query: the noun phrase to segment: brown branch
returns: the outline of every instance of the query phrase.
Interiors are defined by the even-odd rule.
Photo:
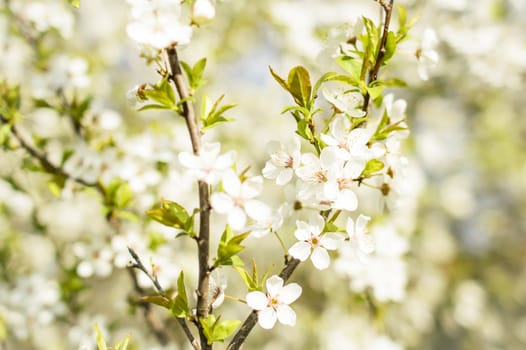
[[[239,350],[241,346],[245,341],[247,337],[253,328],[256,324],[258,319],[257,313],[254,309],[249,315],[243,323],[238,331],[228,345],[226,349],[229,350]],[[288,280],[299,264],[301,262],[297,259],[289,259],[282,270],[279,275],[285,282]]]
[[[385,16],[382,36],[379,50],[374,67],[369,73],[368,85],[373,82],[377,80],[378,74],[382,64],[386,51],[386,46],[389,29],[393,8],[393,4],[394,0],[374,0],[380,3],[385,12]],[[370,94],[367,92],[364,97],[364,104],[362,110],[367,113],[370,101]]]
[[[210,213],[211,209],[209,188],[208,184],[203,181],[198,181],[199,200],[200,210],[200,225],[199,234],[197,238],[198,248],[198,254],[199,272],[197,292],[197,319],[207,318],[209,311],[209,282],[210,268],[209,264],[210,234]],[[171,74],[171,78],[174,83],[180,99],[183,100],[183,113],[191,141],[194,155],[199,155],[200,141],[200,134],[194,109],[188,89],[182,73],[181,67],[175,47],[171,47],[165,50],[169,61]],[[198,322],[201,345],[204,350],[211,349],[211,348],[201,326]]]
[[[22,148],[26,150],[29,154],[29,155],[38,160],[42,167],[49,173],[56,175],[62,176],[84,186],[94,188],[102,195],[104,196],[105,192],[103,186],[98,182],[91,182],[79,177],[74,176],[65,171],[63,168],[54,164],[48,159],[46,154],[40,151],[35,147],[30,144],[21,134],[18,129],[15,125],[11,125],[11,133],[16,139]],[[4,116],[0,114],[0,121],[5,124],[9,124],[9,120]]]

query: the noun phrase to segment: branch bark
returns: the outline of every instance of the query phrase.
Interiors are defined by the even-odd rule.
[[[384,57],[386,52],[386,46],[390,23],[392,15],[393,7],[394,0],[390,0],[386,1],[382,0],[374,0],[380,3],[380,4],[384,10],[385,16],[382,36],[379,50],[375,64],[373,68],[369,73],[368,84],[369,84],[377,80],[379,71],[383,62]],[[364,97],[364,103],[363,110],[367,113],[370,101],[370,95],[368,91]]]
[[[200,223],[199,234],[197,238],[198,250],[199,274],[197,292],[197,319],[208,318],[209,308],[208,302],[209,298],[209,282],[210,268],[209,264],[210,234],[210,215],[211,209],[209,187],[207,183],[203,181],[198,181],[198,185],[200,209]],[[193,104],[190,100],[190,96],[188,88],[183,76],[181,67],[175,47],[171,47],[166,50],[170,67],[171,77],[180,98],[183,102],[183,116],[185,119],[190,138],[194,155],[199,155],[200,143],[200,134],[194,109]],[[207,350],[213,348],[208,343],[207,339],[200,324],[198,324],[202,350]]]

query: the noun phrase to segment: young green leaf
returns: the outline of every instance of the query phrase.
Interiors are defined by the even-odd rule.
[[[177,295],[175,298],[171,307],[172,314],[176,317],[181,318],[187,317],[187,316],[191,315],[190,309],[188,304],[188,300],[186,292],[186,289],[184,281],[184,273],[185,272],[181,271],[177,281],[177,289],[178,287]]]
[[[201,119],[203,123],[203,130],[211,128],[221,123],[232,121],[233,119],[224,116],[224,113],[228,110],[236,106],[235,104],[227,104],[220,107],[220,104],[224,97],[222,94],[214,103],[208,111],[208,107],[210,99],[205,95],[201,104]]]
[[[311,100],[312,87],[308,70],[302,66],[296,66],[290,70],[287,81],[287,84],[289,88],[289,91],[292,95],[296,103],[300,106],[305,107],[310,110]]]
[[[146,213],[149,217],[158,222],[166,226],[175,228],[180,229],[186,232],[191,236],[193,236],[193,223],[195,212],[190,216],[184,207],[177,203],[169,200],[162,199],[159,207],[154,208],[147,211]]]
[[[342,69],[347,72],[351,76],[347,77],[342,75],[338,75],[334,77],[332,77],[331,81],[341,81],[353,86],[358,86],[361,78],[361,73],[363,62],[364,60],[348,56],[339,56],[336,60]]]
[[[131,336],[129,335],[128,334],[125,338],[116,344],[115,345],[113,348],[113,350],[126,350],[128,346]]]
[[[107,345],[101,332],[99,326],[98,328],[98,324],[95,324],[94,329],[95,327],[96,337],[96,341],[98,349],[99,350],[108,350]]]
[[[217,341],[223,341],[234,332],[237,327],[242,323],[238,320],[227,320],[220,323],[220,316],[216,318],[214,314],[209,314],[207,318],[203,318],[199,320],[206,338],[209,345]]]
[[[218,247],[217,252],[217,257],[214,266],[229,265],[234,265],[235,260],[231,259],[244,249],[244,246],[241,245],[242,241],[250,234],[248,232],[234,236],[233,235],[231,228],[227,225],[221,237]]]
[[[385,52],[382,63],[385,65],[393,56],[395,52],[397,44],[396,38],[395,34],[391,31],[389,31],[387,37],[385,48]]]
[[[142,300],[162,307],[167,309],[171,309],[173,306],[173,301],[163,296],[159,295],[154,295],[152,296],[144,296],[141,298]]]
[[[365,167],[361,175],[362,177],[366,177],[378,172],[384,168],[384,163],[381,161],[377,159],[372,159],[367,162]]]
[[[80,0],[68,0],[69,4],[76,8],[79,8],[80,6]]]
[[[307,122],[303,119],[301,119],[297,124],[297,128],[296,133],[303,138],[309,141],[313,141],[313,135],[311,130]]]
[[[273,77],[279,84],[284,89],[289,92],[290,92],[289,86],[288,85],[286,81],[282,78],[269,66],[269,68],[270,72]]]

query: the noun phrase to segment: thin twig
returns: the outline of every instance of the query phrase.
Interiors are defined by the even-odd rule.
[[[132,257],[133,261],[130,266],[130,267],[138,269],[144,273],[152,282],[157,292],[162,296],[168,298],[165,291],[160,284],[156,275],[148,270],[142,262],[140,258],[136,252],[130,247],[128,247],[128,251]],[[179,318],[178,316],[177,320],[186,336],[195,350],[202,350],[199,344],[191,332],[184,318]]]
[[[104,189],[99,182],[91,182],[79,177],[74,176],[65,171],[63,168],[54,164],[48,159],[46,154],[40,151],[35,147],[30,144],[21,134],[18,129],[15,125],[11,125],[11,133],[16,139],[22,148],[26,150],[32,157],[39,161],[42,167],[49,173],[56,175],[62,176],[87,187],[94,188],[102,195],[106,194],[105,193]],[[5,124],[9,124],[9,120],[4,116],[0,114],[0,121]]]
[[[376,60],[375,64],[373,68],[369,73],[368,85],[373,82],[377,80],[378,74],[382,64],[386,51],[386,46],[389,29],[393,8],[393,4],[394,0],[385,1],[379,0],[374,1],[379,2],[383,9],[384,9],[385,15],[383,30],[379,51]],[[370,94],[367,92],[364,97],[364,104],[362,109],[367,113],[369,105],[370,99]]]
[[[210,215],[211,209],[209,188],[208,184],[203,181],[198,181],[199,200],[200,210],[200,225],[199,234],[197,238],[198,248],[198,254],[199,272],[197,292],[197,320],[207,318],[209,311],[209,288],[210,268],[209,263],[210,229]],[[194,154],[199,156],[200,140],[200,134],[194,109],[187,86],[182,73],[181,67],[175,47],[166,49],[171,73],[171,78],[174,83],[180,99],[183,100],[183,116],[185,120],[190,137]],[[201,345],[204,350],[211,349],[211,348],[200,324],[198,323]]]
[[[160,320],[156,316],[150,303],[144,301],[140,301],[135,303],[143,309],[143,314],[147,324],[150,329],[161,345],[167,345],[169,341],[169,337],[167,332],[164,326]],[[145,291],[138,283],[136,274],[134,273],[132,269],[128,269],[130,278],[131,278],[134,289],[138,295],[142,296],[145,295]]]
[[[161,295],[165,297],[167,297],[167,296],[164,290],[161,286],[156,275],[152,272],[149,272],[147,268],[145,267],[137,253],[130,247],[127,247],[127,248],[129,252],[132,257],[133,261],[130,266],[130,267],[138,269],[144,273],[152,282],[157,292]]]
[[[245,341],[247,337],[253,328],[256,324],[258,319],[257,311],[253,310],[249,315],[243,323],[238,331],[234,336],[228,345],[226,349],[229,350],[238,350]],[[297,259],[289,259],[280,273],[279,276],[286,282],[290,277],[301,261]]]

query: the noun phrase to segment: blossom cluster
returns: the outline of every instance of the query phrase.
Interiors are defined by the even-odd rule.
[[[255,62],[277,44],[288,48],[286,57],[277,68],[308,57],[318,60],[305,65],[332,69],[342,53],[357,60],[365,30],[359,19],[339,30],[327,29],[355,14],[377,19],[378,3],[370,0],[372,11],[359,1],[310,2],[308,6],[282,1],[226,3],[208,38],[195,32],[215,16],[215,1],[138,0],[112,4],[96,0],[83,2],[80,14],[59,0],[8,1],[0,16],[0,42],[5,50],[0,67],[0,114],[8,113],[8,95],[19,85],[22,103],[10,124],[1,123],[0,215],[2,275],[0,317],[0,344],[10,347],[94,348],[93,325],[96,321],[107,339],[118,339],[131,331],[134,347],[171,350],[182,347],[171,334],[170,344],[161,347],[147,329],[138,297],[155,293],[148,275],[123,273],[130,260],[128,246],[134,250],[171,298],[183,269],[188,290],[196,281],[194,247],[182,239],[188,232],[144,219],[144,212],[156,208],[160,197],[174,200],[196,217],[195,179],[206,182],[212,192],[212,242],[219,240],[217,232],[227,232],[224,244],[246,237],[242,267],[235,258],[212,266],[223,277],[211,280],[210,308],[219,315],[234,298],[242,297],[264,328],[301,323],[301,327],[274,330],[276,337],[254,334],[254,345],[264,341],[275,349],[304,347],[394,349],[436,346],[435,339],[480,349],[491,343],[503,348],[520,348],[525,339],[523,307],[515,302],[525,295],[521,279],[520,223],[515,216],[523,206],[521,96],[525,67],[522,22],[525,6],[519,1],[395,1],[408,6],[408,12],[423,14],[421,22],[397,48],[397,55],[381,68],[380,80],[394,73],[419,88],[405,91],[403,100],[395,97],[397,81],[387,79],[386,94],[365,107],[364,88],[337,80],[321,83],[312,112],[321,109],[295,137],[273,114],[269,101],[280,101],[280,95],[262,91],[259,75],[253,77]],[[203,47],[221,46],[221,59],[256,49],[256,54],[240,55],[225,67],[206,66],[210,91],[224,89],[224,81],[231,81],[228,99],[244,101],[235,112],[241,123],[226,124],[241,133],[227,136],[203,126],[199,156],[189,151],[185,128],[162,113],[150,111],[137,115],[124,105],[123,89],[144,78],[135,69],[125,37],[126,33],[164,71],[162,49],[177,47],[186,62],[199,59]],[[71,178],[45,167],[28,153],[9,129],[14,124],[21,138]],[[406,159],[403,144],[408,132],[405,114],[408,105],[416,117],[411,122],[417,157]],[[283,258],[307,262],[289,279],[276,271]],[[252,252],[261,273],[247,282],[231,277],[229,271],[247,278]],[[254,151],[268,134],[280,140],[269,143],[266,160]],[[324,307],[302,307],[298,317],[290,305],[304,292],[302,303]],[[422,189],[422,176],[432,187],[423,193],[418,210],[416,199]],[[168,315],[153,308],[152,314],[169,326]],[[195,86],[191,100],[198,106],[203,90]],[[269,38],[276,41],[247,44],[246,37]],[[238,126],[246,120],[259,125],[245,129]],[[94,45],[98,31],[104,36],[104,43]],[[197,112],[204,118],[213,106],[207,106]],[[259,37],[249,25],[266,30]],[[325,71],[312,70],[311,76],[322,76]],[[504,252],[508,255],[505,261],[494,260]],[[277,253],[276,235],[284,253]],[[505,314],[495,300],[509,308]],[[409,244],[416,246],[408,260]],[[98,185],[108,192],[99,197]],[[381,332],[371,326],[382,322]],[[196,40],[195,50],[185,48]],[[237,272],[225,270],[232,263]],[[134,198],[126,201],[128,189]],[[514,326],[503,327],[512,318]]]

